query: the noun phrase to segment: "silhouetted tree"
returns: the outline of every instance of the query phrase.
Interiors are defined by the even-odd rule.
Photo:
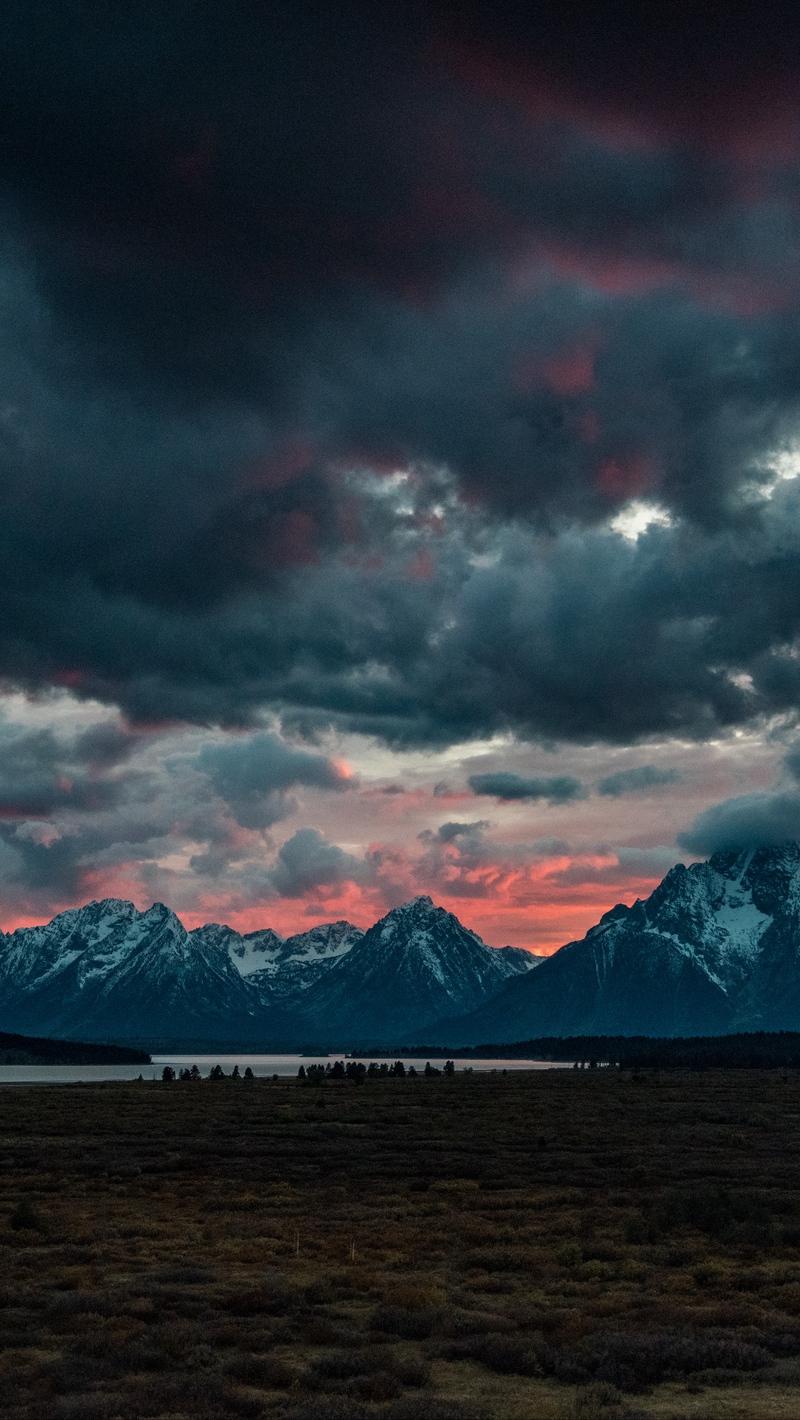
[[[394,1064],[391,1072],[397,1077],[405,1077],[406,1072],[404,1064],[401,1060],[397,1060]]]
[[[307,1077],[305,1068],[302,1063],[299,1068],[297,1078],[305,1081]]]
[[[255,1077],[252,1068],[249,1066],[247,1066],[244,1072],[244,1080],[253,1080]]]
[[[238,1064],[235,1064],[231,1073],[231,1079],[240,1079],[240,1074]]]
[[[212,1080],[219,1080],[225,1078],[224,1072],[220,1064],[216,1064],[211,1069],[208,1078]]]
[[[169,1082],[174,1081],[176,1077],[174,1068],[169,1065],[165,1065],[162,1072],[162,1081]]]
[[[195,1063],[191,1068],[189,1072],[189,1077],[193,1080],[199,1080],[201,1077],[201,1073],[198,1066]]]
[[[453,1076],[455,1073],[455,1066],[453,1060],[447,1060],[443,1068],[444,1075],[449,1076]]]

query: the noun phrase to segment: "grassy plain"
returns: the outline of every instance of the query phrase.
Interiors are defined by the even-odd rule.
[[[794,1072],[642,1073],[586,1070],[302,1084],[295,1081],[210,1081],[0,1090],[0,1405],[7,1420],[136,1420],[143,1418],[290,1420],[657,1420],[800,1416],[800,1075]]]

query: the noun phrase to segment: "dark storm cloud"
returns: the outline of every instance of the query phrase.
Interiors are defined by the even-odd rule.
[[[662,769],[652,765],[647,765],[619,771],[602,779],[597,785],[597,794],[616,797],[676,783],[681,777],[679,771],[672,769]]]
[[[705,855],[719,850],[776,846],[791,841],[800,839],[800,793],[794,790],[772,793],[758,793],[743,795],[713,806],[698,817],[688,830],[678,835],[678,844],[689,852]]]
[[[128,737],[111,726],[79,735],[70,741],[63,741],[48,728],[27,731],[2,725],[0,729],[0,819],[19,822],[26,819],[47,817],[57,809],[92,811],[113,807],[121,795],[121,781],[101,777],[96,771],[127,757],[131,750],[125,743]],[[115,747],[114,760],[107,760],[114,743]]]
[[[561,776],[546,778],[526,778],[511,772],[495,772],[469,776],[468,783],[474,794],[492,796],[503,802],[546,799],[551,805],[568,802],[586,796],[586,790],[580,781],[571,776]]]
[[[734,797],[712,806],[697,817],[687,830],[677,836],[677,843],[691,853],[707,854],[726,849],[769,847],[800,839],[800,790],[786,783],[785,779],[771,791],[751,793]],[[784,768],[792,781],[800,780],[800,746],[796,744],[784,756]]]
[[[199,4],[94,7],[72,0],[11,0],[4,10],[0,77],[0,678],[35,689],[53,682],[122,706],[133,721],[255,724],[267,704],[311,737],[332,723],[404,743],[438,744],[499,729],[549,737],[622,741],[653,733],[703,734],[800,705],[800,679],[791,646],[800,629],[800,541],[790,497],[765,498],[768,454],[794,439],[800,393],[798,165],[771,120],[792,124],[795,19],[774,12],[737,46],[733,26],[663,9],[658,24],[636,28],[591,5],[571,24],[500,5],[455,18],[447,7]],[[630,497],[658,498],[678,521],[629,545],[594,529]],[[733,97],[727,121],[715,123],[685,77],[685,63]],[[254,824],[275,787],[235,790],[239,825]],[[414,473],[406,489],[389,498],[384,474],[403,465]],[[687,23],[698,36],[692,60],[684,54]]]
[[[193,760],[196,768],[207,775],[216,792],[228,804],[238,824],[251,829],[263,829],[288,816],[292,806],[287,792],[298,784],[336,791],[352,787],[352,782],[328,758],[289,747],[275,734],[264,733],[248,737],[240,742],[208,746]]]
[[[203,850],[191,852],[183,877],[194,886],[233,883],[244,899],[274,896],[276,890],[266,863],[274,849],[265,831],[299,807],[291,790],[306,787],[335,793],[353,785],[344,767],[318,754],[297,750],[273,733],[250,734],[222,744],[218,739],[194,748],[185,736],[134,733],[123,723],[107,720],[81,728],[33,729],[0,718],[0,876],[5,912],[47,910],[53,903],[73,900],[122,875],[124,882],[156,880],[165,891],[175,892],[175,873],[158,868],[159,860],[186,856],[187,847]],[[299,881],[301,853],[310,846],[301,839],[276,865],[282,890],[288,888],[290,868]],[[323,858],[317,852],[314,871],[322,871]]]
[[[276,891],[282,897],[299,898],[320,887],[330,887],[348,882],[369,882],[373,876],[371,864],[356,857],[330,842],[317,829],[307,828],[299,830],[281,846],[271,876]]]

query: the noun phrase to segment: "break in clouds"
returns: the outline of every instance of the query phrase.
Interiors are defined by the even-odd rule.
[[[644,853],[665,854],[659,808],[647,823],[645,804],[676,804],[665,849],[703,854],[734,839],[768,841],[798,835],[795,779],[777,764],[793,734],[800,698],[800,208],[800,112],[792,64],[792,19],[745,52],[722,16],[678,53],[642,19],[625,40],[585,6],[578,41],[557,17],[535,19],[399,5],[387,19],[376,7],[141,5],[136,15],[31,1],[8,5],[0,67],[0,673],[7,688],[39,699],[34,721],[16,707],[0,742],[1,874],[16,911],[42,911],[116,882],[182,906],[220,901],[237,910],[351,887],[371,911],[414,889],[488,898],[535,874],[543,855],[588,882]],[[703,804],[691,800],[684,770],[692,746],[725,743],[738,733],[780,746],[769,783],[710,784]],[[431,780],[413,823],[359,807],[390,775],[361,769],[358,744],[392,757],[428,755]],[[85,709],[83,722],[41,719],[56,687]],[[476,766],[446,756],[478,742],[495,748]],[[356,774],[340,765],[335,746],[346,741]]]

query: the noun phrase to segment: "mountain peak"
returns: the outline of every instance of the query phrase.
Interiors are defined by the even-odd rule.
[[[446,1040],[472,1045],[484,1041],[514,1041],[550,1035],[699,1035],[741,1030],[795,1030],[800,1016],[800,845],[792,841],[758,849],[736,847],[715,853],[708,861],[674,866],[646,901],[608,911],[582,941],[568,944],[533,972],[514,982],[464,1024],[447,1023]]]
[[[409,918],[422,919],[436,917],[442,914],[449,916],[446,910],[434,903],[430,895],[419,895],[388,912],[384,920],[392,920]]]

